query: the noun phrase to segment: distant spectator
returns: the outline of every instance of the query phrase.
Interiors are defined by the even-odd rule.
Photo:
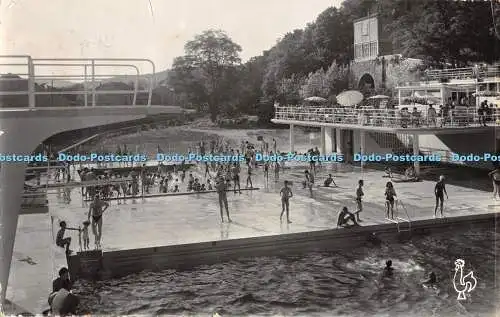
[[[437,114],[435,109],[431,103],[427,112],[427,116],[428,124],[434,126],[436,126],[436,120]]]

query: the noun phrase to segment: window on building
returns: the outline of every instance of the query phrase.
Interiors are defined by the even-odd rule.
[[[377,42],[374,42],[370,43],[370,55],[371,57],[375,57],[378,56],[378,47]]]
[[[358,59],[362,58],[362,45],[358,44],[355,47],[355,58]]]
[[[363,21],[362,26],[362,35],[367,36],[369,33],[369,25],[368,21]]]
[[[363,46],[363,57],[365,58],[370,56],[370,48],[369,43],[364,43]]]

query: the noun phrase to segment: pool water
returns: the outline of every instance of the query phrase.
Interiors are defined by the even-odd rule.
[[[214,311],[223,316],[444,316],[495,316],[495,307],[500,301],[499,293],[495,291],[499,269],[495,267],[495,240],[500,240],[500,235],[495,233],[493,229],[475,229],[416,237],[407,242],[375,245],[371,244],[348,251],[329,253],[315,253],[304,256],[255,258],[214,265],[202,266],[189,271],[166,270],[159,272],[144,272],[119,279],[95,282],[78,282],[75,292],[81,296],[80,313],[107,314],[137,314],[210,316]],[[454,262],[458,257],[465,260],[464,274],[472,270],[478,281],[477,287],[465,301],[458,301],[452,282],[455,271]],[[438,286],[434,288],[423,288],[420,282],[432,270],[438,275]],[[382,276],[383,268],[387,259],[391,259],[395,270],[392,277]]]

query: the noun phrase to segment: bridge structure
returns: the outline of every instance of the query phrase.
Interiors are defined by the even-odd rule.
[[[139,58],[121,59],[98,58],[80,59],[67,58],[63,59],[37,59],[30,56],[0,56],[0,152],[4,155],[30,155],[38,145],[48,138],[61,132],[141,119],[149,115],[164,114],[180,115],[184,112],[180,107],[159,105],[152,105],[152,93],[155,86],[155,65],[151,60]],[[0,162],[0,270],[1,302],[5,302],[14,245],[23,196],[25,175],[28,162]],[[123,83],[124,79],[131,84]],[[117,105],[116,100],[122,101]]]

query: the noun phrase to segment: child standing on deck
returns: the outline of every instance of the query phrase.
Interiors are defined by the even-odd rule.
[[[362,212],[363,208],[362,203],[362,199],[364,195],[363,189],[362,188],[364,184],[364,182],[363,180],[359,180],[358,183],[358,187],[356,191],[356,199],[357,209],[356,213],[355,213],[357,217],[357,221],[360,222],[361,220],[359,216],[359,213]]]
[[[81,232],[83,239],[83,246],[84,250],[88,250],[90,249],[89,244],[90,246],[89,232],[89,228],[90,222],[88,221],[84,221],[83,224],[83,228],[81,231]]]

